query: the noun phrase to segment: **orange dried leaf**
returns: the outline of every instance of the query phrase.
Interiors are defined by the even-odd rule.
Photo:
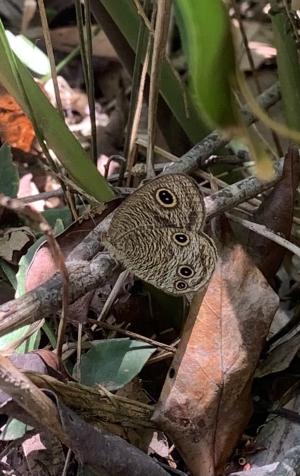
[[[0,138],[2,142],[6,142],[11,146],[22,150],[25,152],[30,152],[35,135],[31,122],[24,113],[13,97],[7,93],[1,88],[0,93]]]
[[[177,354],[165,383],[159,403],[154,414],[154,419],[170,436],[183,456],[193,475],[202,476],[213,476],[230,455],[251,415],[251,398],[250,394],[252,379],[269,327],[278,306],[278,297],[241,246],[227,244],[221,252],[216,270],[204,297],[198,294],[194,299]]]

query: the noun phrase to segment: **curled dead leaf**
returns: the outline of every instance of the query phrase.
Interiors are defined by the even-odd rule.
[[[204,296],[199,294],[194,298],[179,347],[163,389],[153,419],[173,440],[193,475],[202,476],[214,476],[230,455],[251,415],[251,397],[250,393],[253,375],[271,322],[278,306],[278,297],[268,284],[264,277],[241,246],[237,244],[224,244],[220,251],[217,267]]]

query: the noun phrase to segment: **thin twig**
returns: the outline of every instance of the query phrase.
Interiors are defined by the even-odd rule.
[[[126,336],[131,338],[140,340],[155,347],[160,348],[166,351],[171,352],[174,354],[177,350],[173,347],[168,345],[154,340],[141,335],[104,322],[93,319],[88,319],[91,323],[95,325],[103,328],[109,330],[114,331],[120,334],[126,335]]]
[[[77,343],[77,347],[76,366],[76,378],[78,381],[79,383],[81,380],[81,368],[80,363],[81,365],[82,344],[82,331],[83,327],[82,323],[80,323],[78,324]]]
[[[277,183],[280,179],[282,175],[278,175],[272,182],[260,182],[255,176],[251,176],[245,179],[230,185],[219,191],[209,196],[205,197],[205,205],[207,217],[211,218],[219,214],[229,210],[246,201],[269,189]]]
[[[60,94],[57,78],[57,74],[54,56],[51,39],[47,18],[46,10],[45,9],[44,0],[38,0],[38,4],[44,37],[47,53],[49,59],[52,79],[54,89],[57,108],[61,115],[64,120],[63,109]]]
[[[300,248],[289,241],[283,237],[277,234],[273,231],[269,229],[264,225],[256,223],[250,221],[236,216],[230,213],[226,213],[227,217],[231,220],[235,222],[240,224],[246,228],[274,242],[290,251],[294,254],[300,257]]]
[[[82,67],[84,79],[87,91],[88,91],[88,84],[89,86],[88,77],[88,68],[86,54],[85,46],[84,27],[84,23],[82,13],[81,5],[81,1],[79,0],[74,0],[75,4],[76,18],[79,35],[79,40],[81,56]]]
[[[128,161],[129,154],[132,147],[133,125],[134,119],[136,112],[138,99],[139,95],[139,91],[141,88],[142,64],[144,63],[146,55],[145,51],[145,47],[146,39],[150,36],[148,31],[142,18],[140,18],[139,23],[139,28],[134,66],[132,77],[132,83],[130,100],[128,117],[127,126],[127,131],[125,139],[124,150],[124,156]],[[148,15],[150,11],[151,4],[151,0],[145,0],[144,5],[145,14]],[[120,186],[121,182],[122,177],[120,177]],[[148,42],[149,45],[149,39]]]
[[[130,273],[127,269],[119,275],[117,280],[112,289],[97,319],[98,322],[101,321],[106,318],[112,306],[120,292],[122,288],[124,283],[128,277]],[[95,325],[91,327],[93,332],[96,328],[96,325]]]
[[[90,115],[91,129],[91,157],[95,164],[97,162],[97,131],[96,124],[95,101],[94,74],[93,70],[92,59],[93,53],[92,44],[91,15],[90,0],[84,0],[85,24],[86,40],[85,44],[86,50],[87,70],[88,88],[87,90],[88,94],[89,111]]]
[[[128,174],[126,182],[127,186],[131,185],[130,184],[131,178],[131,171],[134,161],[135,146],[135,142],[136,138],[141,115],[143,102],[145,82],[149,64],[151,47],[152,47],[152,36],[149,36],[147,48],[141,75],[136,106],[132,126],[129,142],[128,154],[127,163],[127,172]]]
[[[134,5],[135,4],[137,11],[138,15],[140,15],[145,24],[145,25],[150,33],[153,35],[154,34],[153,27],[153,26],[147,17],[146,13],[139,0],[133,0]]]
[[[24,197],[20,197],[23,203],[30,203],[42,200],[48,200],[49,198],[58,197],[62,197],[64,196],[64,192],[61,187],[59,189],[47,192],[42,192],[38,194],[34,195],[26,196]]]
[[[70,462],[71,458],[71,457],[73,453],[71,449],[68,449],[64,464],[63,472],[62,472],[61,476],[67,476]]]
[[[205,138],[186,153],[177,161],[174,163],[166,166],[163,174],[174,173],[190,173],[197,168],[201,168],[203,164],[211,154],[215,153],[216,150],[224,146],[228,143],[228,139],[218,131],[214,131]],[[263,92],[257,99],[257,101],[262,108],[267,109],[276,103],[280,98],[280,94],[279,83],[276,83]],[[250,110],[248,106],[244,106],[241,111],[243,115],[246,125],[249,125],[257,121],[256,117]]]
[[[150,81],[150,86],[148,108],[148,144],[146,161],[147,169],[146,177],[150,178],[155,176],[153,164],[153,155],[156,136],[156,119],[158,99],[160,74],[162,62],[165,56],[167,37],[168,39],[168,33],[170,18],[171,4],[171,0],[160,0],[157,6],[157,10],[155,30],[153,48]]]

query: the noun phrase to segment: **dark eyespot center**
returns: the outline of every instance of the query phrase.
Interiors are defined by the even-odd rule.
[[[187,234],[183,233],[175,233],[173,236],[174,241],[178,244],[182,246],[186,246],[189,242],[189,236]]]
[[[188,287],[187,283],[183,281],[176,281],[175,284],[175,288],[180,291],[186,290]]]
[[[187,265],[183,265],[178,268],[178,273],[181,277],[186,278],[192,277],[194,274],[194,269],[191,267]]]
[[[167,189],[161,188],[156,191],[156,199],[159,203],[161,205],[168,208],[172,208],[176,206],[177,202],[177,201],[176,197],[174,193]]]

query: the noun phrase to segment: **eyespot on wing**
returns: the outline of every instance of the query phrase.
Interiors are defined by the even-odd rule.
[[[189,238],[189,245],[184,247],[177,244],[172,238],[174,234],[174,228],[170,227],[158,229],[151,227],[138,227],[137,229],[123,235],[114,243],[107,241],[106,245],[108,249],[126,268],[145,281],[168,293],[177,295],[196,291],[202,288],[209,280],[214,270],[217,257],[216,249],[212,239],[202,232],[187,232],[179,228],[175,232],[188,234]],[[184,285],[176,286],[177,281],[186,283]]]
[[[195,181],[191,178],[183,174],[171,174],[169,175],[161,176],[155,179],[138,189],[123,202],[114,213],[108,233],[114,241],[124,234],[130,232],[140,226],[153,226],[157,228],[162,228],[171,226],[196,231],[201,231],[205,220],[205,207],[203,197]],[[162,198],[169,203],[163,204]]]

